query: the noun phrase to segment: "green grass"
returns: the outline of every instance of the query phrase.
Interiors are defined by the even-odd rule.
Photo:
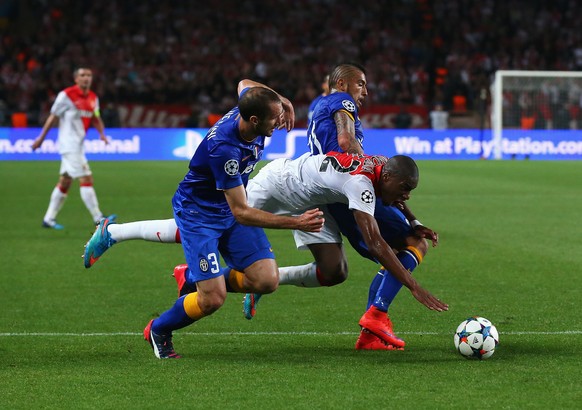
[[[421,221],[439,232],[442,243],[431,251],[415,274],[420,283],[451,306],[449,312],[437,313],[425,309],[405,290],[399,294],[391,310],[396,332],[408,342],[405,352],[357,352],[353,349],[375,264],[360,258],[349,247],[350,277],[346,283],[332,288],[308,289],[285,287],[262,299],[256,319],[249,321],[242,319],[240,295],[230,295],[224,307],[212,316],[175,334],[175,347],[185,358],[177,361],[157,361],[140,334],[148,320],[171,306],[177,294],[170,270],[183,260],[182,247],[134,241],[116,245],[91,270],[84,269],[80,255],[93,229],[75,185],[59,217],[66,231],[42,230],[40,223],[57,177],[58,162],[0,162],[0,211],[3,216],[0,239],[0,409],[49,408],[293,408],[297,409],[442,408],[579,408],[582,397],[579,385],[582,344],[581,296],[582,282],[581,162],[422,161],[420,184],[410,204]],[[92,162],[101,209],[118,214],[121,221],[171,217],[170,199],[187,166],[183,162]],[[469,315],[481,315],[491,320],[500,330],[500,345],[492,358],[481,362],[465,360],[453,350],[453,331]],[[310,253],[296,251],[289,231],[268,231],[280,265],[309,263]]]

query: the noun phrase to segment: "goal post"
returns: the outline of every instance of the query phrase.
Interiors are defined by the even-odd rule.
[[[491,121],[492,128],[493,158],[502,160],[503,154],[504,141],[513,134],[518,135],[530,130],[577,130],[582,128],[582,72],[556,71],[499,70],[495,74],[491,92],[492,98]]]

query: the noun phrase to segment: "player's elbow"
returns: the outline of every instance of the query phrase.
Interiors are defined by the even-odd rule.
[[[240,95],[240,94],[244,89],[252,86],[252,85],[251,81],[247,79],[242,79],[244,80],[239,81],[237,89],[238,94]]]
[[[251,208],[245,207],[237,207],[233,209],[231,208],[232,213],[236,221],[241,224],[248,225],[249,225],[249,209]]]
[[[340,134],[338,136],[338,144],[342,151],[344,152],[348,152],[351,148],[350,140],[349,136],[348,136]]]

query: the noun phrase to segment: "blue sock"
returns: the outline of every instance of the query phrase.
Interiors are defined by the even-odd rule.
[[[393,276],[390,272],[383,268],[379,273],[384,272],[383,278],[379,286],[372,303],[371,304],[380,310],[387,312],[390,305],[402,287],[402,283]],[[407,271],[411,272],[418,266],[419,262],[416,255],[411,251],[406,249],[397,253],[397,257]],[[370,290],[376,279],[374,277]],[[369,304],[370,302],[370,294],[369,296]]]
[[[382,267],[377,273],[371,283],[369,289],[368,300],[366,308],[366,310],[372,305],[376,297],[376,295],[380,287],[385,275],[386,271]]]
[[[152,325],[152,329],[154,333],[164,335],[170,334],[173,331],[187,326],[193,323],[195,321],[187,315],[184,309],[183,302],[186,295],[179,297],[173,306],[159,317],[155,319]]]

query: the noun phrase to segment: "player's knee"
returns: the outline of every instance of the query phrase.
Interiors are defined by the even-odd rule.
[[[338,261],[337,265],[331,266],[322,266],[318,265],[319,274],[318,278],[322,286],[332,286],[340,284],[347,280],[348,276],[348,267],[346,259]]]
[[[260,283],[257,287],[257,293],[266,294],[273,293],[278,287],[278,279],[274,279],[276,280],[271,280]]]
[[[80,183],[85,184],[89,184],[93,185],[94,181],[92,175],[87,175],[89,176],[84,176],[79,178]]]
[[[419,238],[414,236],[411,236],[407,238],[406,243],[407,246],[412,246],[418,250],[421,254],[424,257],[427,253],[429,248],[427,240],[423,238]]]
[[[429,248],[428,243],[426,239],[422,238],[415,246],[422,254],[424,257],[427,253]]]
[[[69,189],[72,183],[72,178],[66,174],[65,175],[61,175],[59,179],[58,185],[65,191]]]
[[[341,270],[337,272],[334,276],[333,275],[325,285],[328,286],[334,286],[342,283],[346,281],[348,277],[348,272],[346,268],[345,270]]]
[[[214,292],[212,293],[198,294],[198,304],[200,308],[205,315],[209,315],[213,313],[219,309],[225,302],[226,294],[221,292]]]

